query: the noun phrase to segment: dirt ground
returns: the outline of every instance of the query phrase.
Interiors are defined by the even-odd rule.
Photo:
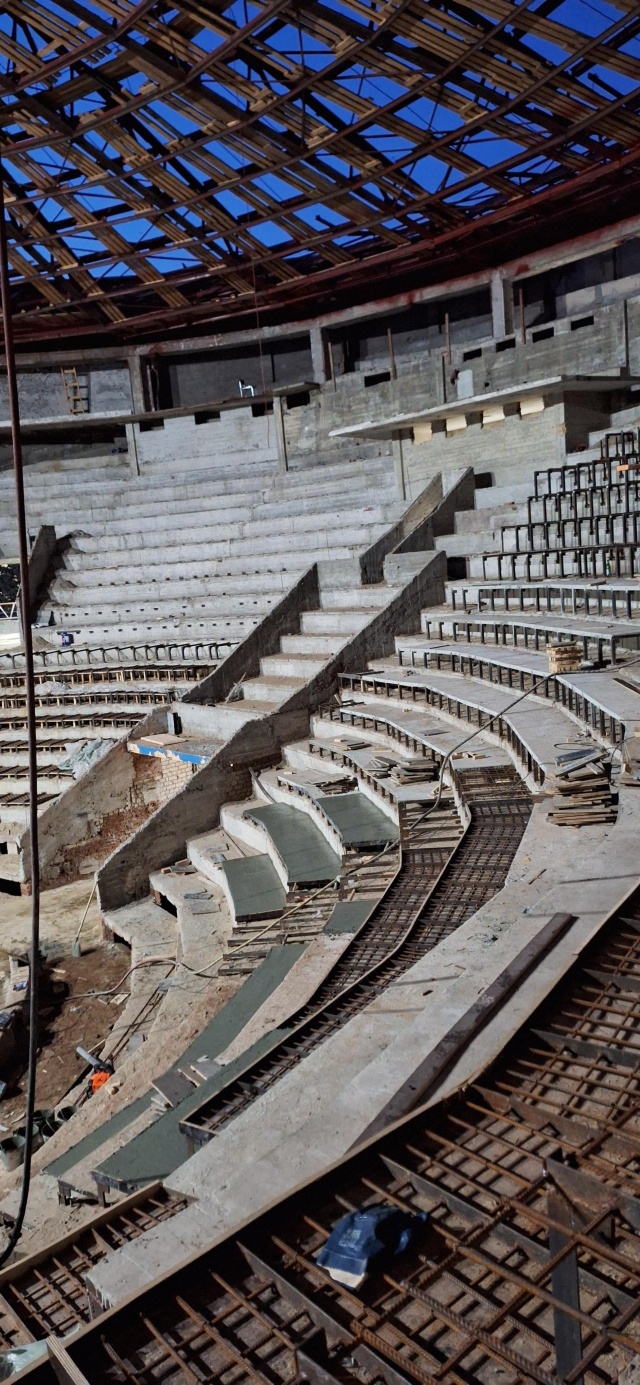
[[[89,900],[92,882],[85,880],[42,892],[40,903],[40,933],[42,950],[50,957],[55,977],[68,988],[69,996],[47,1019],[47,1026],[42,1036],[37,1078],[36,1099],[38,1107],[54,1107],[74,1084],[84,1067],[74,1052],[78,1042],[89,1050],[105,1040],[117,1017],[118,1010],[108,998],[74,1001],[74,997],[95,989],[108,990],[120,981],[130,964],[130,952],[124,945],[104,943],[98,907],[93,897],[81,933],[82,957],[72,958],[71,948]],[[31,930],[31,898],[0,894],[0,974],[9,971],[8,954],[28,949]],[[0,1125],[10,1128],[19,1123],[24,1113],[24,1072],[16,1085],[10,1081],[14,1073],[5,1069],[0,1076],[11,1083],[6,1098],[0,1101]],[[121,992],[128,992],[129,982],[125,981]]]
[[[130,963],[129,951],[123,944],[100,944],[79,958],[64,955],[53,966],[53,976],[68,989],[68,995],[50,1011],[44,1013],[36,1085],[36,1108],[54,1108],[76,1083],[86,1066],[74,1051],[79,1042],[88,1050],[101,1046],[111,1030],[117,1014],[116,998],[81,999],[89,991],[117,988]],[[24,1093],[26,1085],[26,1029],[17,1062],[13,1059],[0,1074],[11,1085],[6,1098],[0,1101],[0,1125],[10,1128],[21,1123],[24,1116]],[[120,991],[120,1004],[128,992],[128,979]],[[22,1072],[16,1086],[12,1080],[17,1065]]]
[[[71,944],[82,919],[92,887],[92,880],[83,880],[70,884],[41,892],[40,904],[40,928],[42,944],[46,945],[61,944],[66,952],[70,952]],[[29,897],[14,896],[0,892],[0,949],[6,951],[28,946],[31,928],[31,901]],[[82,932],[82,945],[87,947],[101,942],[102,934],[98,907],[93,897]]]

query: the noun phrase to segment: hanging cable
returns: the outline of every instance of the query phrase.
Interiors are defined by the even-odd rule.
[[[39,950],[39,921],[40,889],[38,835],[38,789],[34,668],[31,623],[31,607],[28,565],[29,561],[19,407],[11,309],[3,165],[0,156],[0,291],[16,497],[20,582],[20,604],[25,667],[27,740],[28,744],[29,824],[31,894],[31,940],[30,951],[28,1067],[26,1097],[26,1123],[21,1190],[18,1211],[7,1243],[0,1252],[0,1267],[9,1259],[20,1237],[25,1217],[30,1187],[38,1039]]]

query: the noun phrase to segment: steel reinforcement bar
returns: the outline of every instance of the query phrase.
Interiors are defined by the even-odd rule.
[[[59,1241],[15,1263],[0,1273],[0,1351],[5,1351],[32,1341],[42,1340],[52,1333],[62,1336],[91,1320],[92,1312],[84,1277],[91,1268],[108,1253],[131,1241],[177,1213],[186,1205],[185,1200],[164,1190],[157,1182],[93,1217],[91,1221]]]
[[[100,1385],[233,1381],[233,1385],[374,1385],[520,1385],[529,1381],[547,1385],[613,1385],[640,1351],[640,1089],[640,899],[638,893],[598,935],[485,1075],[460,1095],[409,1117],[245,1227],[52,1350],[62,1380]],[[414,1242],[401,1256],[383,1255],[361,1284],[351,1287],[335,1282],[317,1263],[316,1255],[343,1214],[380,1205],[428,1214]],[[48,1385],[56,1379],[48,1363],[33,1375],[33,1385]]]

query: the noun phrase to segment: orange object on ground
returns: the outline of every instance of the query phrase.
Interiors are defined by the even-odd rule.
[[[105,1071],[98,1071],[93,1073],[90,1079],[90,1083],[91,1093],[94,1094],[107,1082],[112,1074]]]

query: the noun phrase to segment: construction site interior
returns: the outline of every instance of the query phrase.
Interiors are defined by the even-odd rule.
[[[39,1045],[28,1205],[15,1250],[0,1268],[0,1378],[55,1385],[640,1385],[640,80],[640,8],[581,0],[433,4],[431,0],[203,3],[11,0],[0,20],[0,147],[28,538],[28,602],[21,601],[9,355],[0,358],[0,1251],[17,1218],[24,1178],[33,894],[26,619],[33,636],[40,914]]]

